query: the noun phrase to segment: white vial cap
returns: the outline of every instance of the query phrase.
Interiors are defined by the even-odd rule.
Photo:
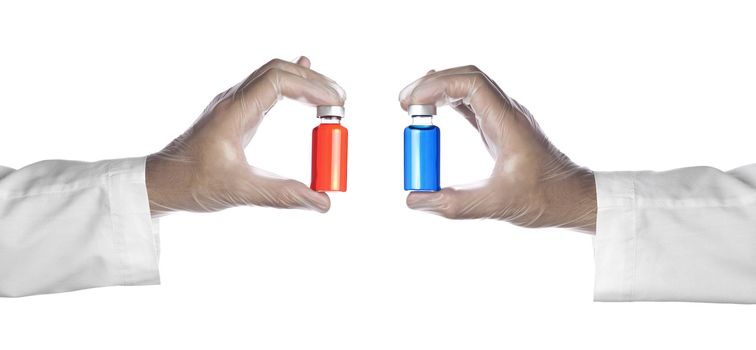
[[[436,106],[434,105],[409,105],[408,110],[408,114],[411,116],[429,116],[436,115]]]
[[[317,106],[317,117],[324,117],[326,116],[344,118],[344,106],[335,106],[325,105],[323,106]]]

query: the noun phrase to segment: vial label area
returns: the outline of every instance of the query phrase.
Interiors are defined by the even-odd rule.
[[[415,191],[438,191],[440,188],[440,129],[433,125],[411,125],[404,130],[404,189]]]
[[[329,191],[338,191],[345,192],[347,181],[347,162],[348,134],[347,129],[339,124],[322,124],[313,129],[312,140],[312,161],[311,188],[313,190],[322,192]]]

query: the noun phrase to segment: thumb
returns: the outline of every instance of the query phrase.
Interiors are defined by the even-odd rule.
[[[259,177],[249,182],[251,185],[246,188],[243,202],[247,205],[252,205],[288,209],[305,209],[314,210],[323,213],[327,212],[330,207],[330,199],[327,194],[314,191],[304,184],[295,180],[283,178],[269,177]]]
[[[491,191],[488,191],[481,187],[463,189],[445,188],[436,192],[413,192],[408,195],[407,200],[407,206],[412,209],[425,211],[451,219],[470,219],[487,217],[488,207],[486,203],[490,203]]]

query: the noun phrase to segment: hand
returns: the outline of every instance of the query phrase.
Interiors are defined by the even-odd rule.
[[[591,232],[595,232],[596,208],[596,198],[594,177],[591,171],[575,164],[550,143],[530,113],[525,108],[509,97],[485,74],[472,65],[437,72],[431,71],[402,90],[400,94],[400,104],[405,111],[410,104],[434,104],[438,106],[449,105],[465,117],[479,133],[495,163],[489,178],[474,184],[462,187],[445,188],[437,192],[412,192],[407,199],[407,204],[410,208],[427,211],[454,219],[492,218],[504,220],[520,226],[531,227],[565,227]]]
[[[282,96],[311,105],[343,105],[345,98],[344,90],[332,80],[310,69],[310,61],[305,57],[301,57],[294,63],[274,59],[257,70],[242,82],[217,96],[190,128],[161,151],[147,157],[146,180],[151,212],[155,216],[178,210],[201,212],[210,212],[243,205],[263,206],[281,208],[302,208],[325,212],[330,208],[330,200],[326,194],[313,191],[301,182],[277,176],[248,164],[243,150],[254,135],[264,116]]]

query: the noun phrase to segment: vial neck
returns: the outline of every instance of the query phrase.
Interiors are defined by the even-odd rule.
[[[340,124],[341,118],[342,117],[330,116],[322,116],[318,118],[320,118],[321,124]]]
[[[432,118],[433,120],[433,116],[429,115],[414,115],[416,116],[412,116],[412,125],[433,125]]]

